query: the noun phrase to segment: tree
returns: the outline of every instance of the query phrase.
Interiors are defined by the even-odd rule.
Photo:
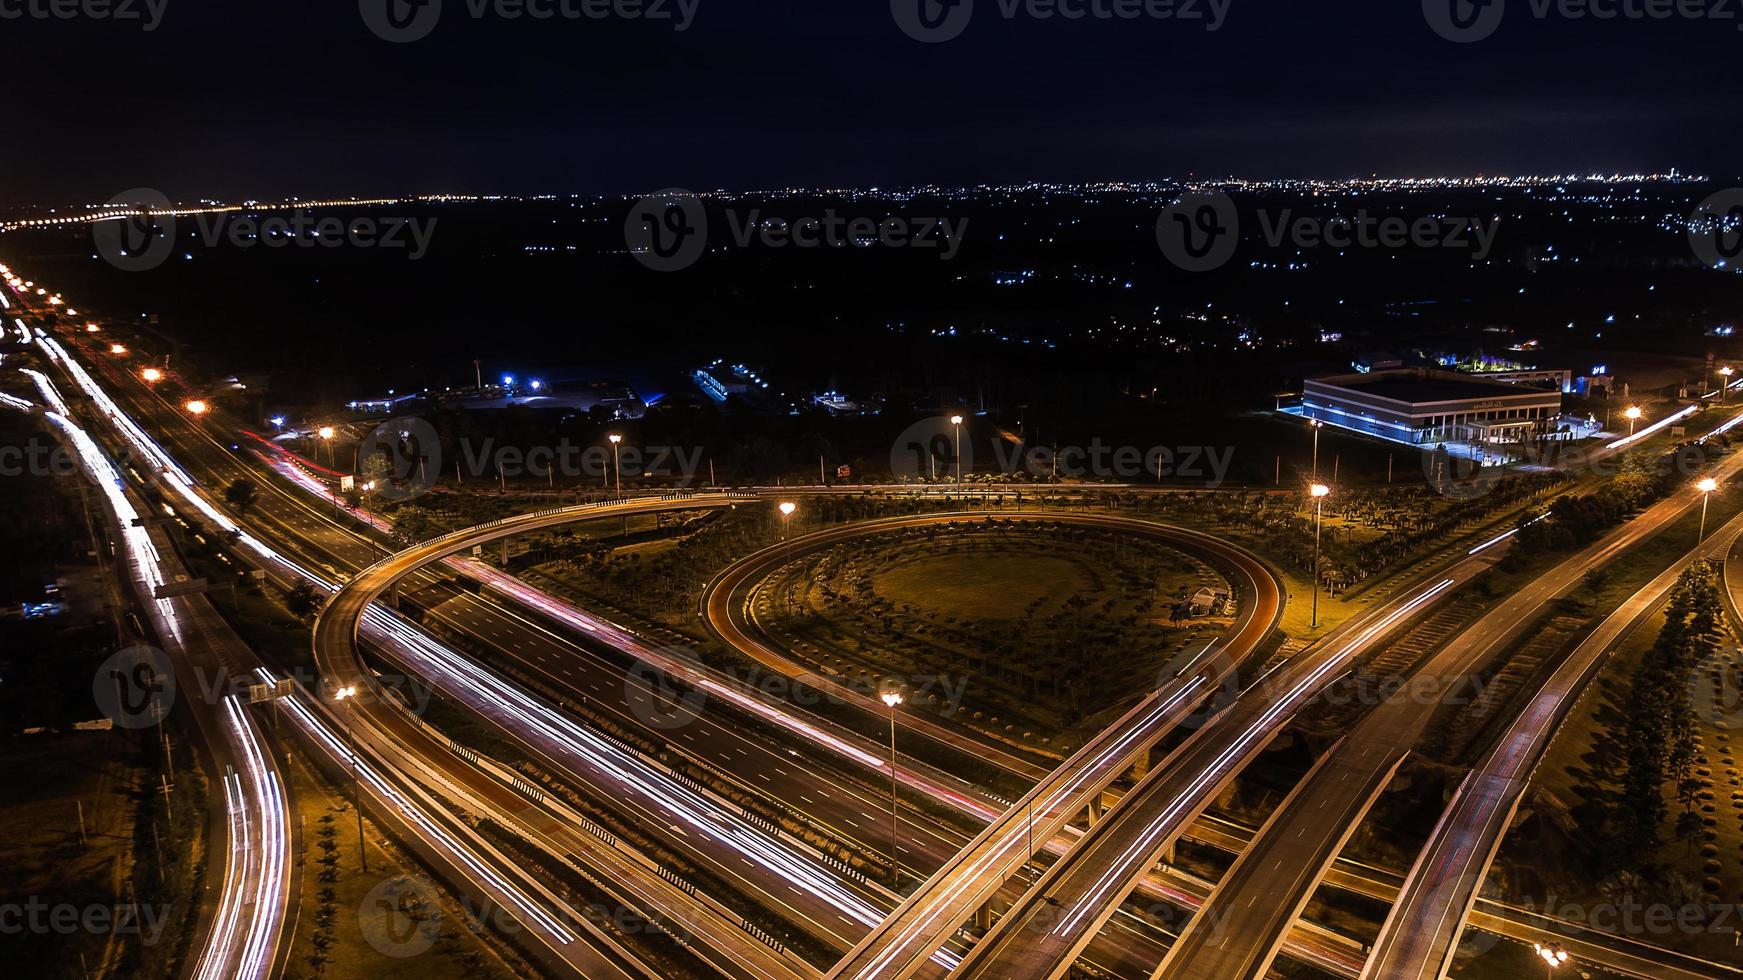
[[[394,542],[402,548],[410,548],[434,536],[439,529],[424,510],[417,508],[403,508],[395,513],[392,534]]]
[[[234,509],[239,516],[245,516],[247,512],[256,501],[258,496],[258,487],[252,480],[241,478],[230,483],[225,489],[223,493],[225,501]]]
[[[307,619],[319,609],[320,602],[312,586],[306,581],[300,581],[286,593],[285,600],[286,608],[299,619]]]
[[[1684,815],[1692,813],[1700,786],[1693,772],[1696,757],[1695,720],[1688,688],[1692,672],[1715,647],[1720,614],[1719,593],[1711,571],[1703,565],[1686,570],[1672,589],[1666,611],[1666,621],[1654,643],[1633,672],[1625,705],[1623,796],[1618,829],[1622,848],[1638,868],[1650,867],[1651,853],[1660,841],[1659,831],[1668,814],[1664,783],[1671,780],[1675,797],[1684,804]]]

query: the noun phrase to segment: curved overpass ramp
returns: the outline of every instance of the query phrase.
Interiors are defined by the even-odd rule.
[[[1194,554],[1230,572],[1240,594],[1241,611],[1233,631],[1122,716],[1052,772],[925,883],[828,973],[829,977],[908,978],[923,970],[959,927],[1070,820],[1099,798],[1109,784],[1147,754],[1157,741],[1204,704],[1274,629],[1282,613],[1283,589],[1275,576],[1255,555],[1210,535],[1148,521],[1113,516],[1039,512],[999,516],[951,514],[929,515],[863,523],[817,533],[754,556],[727,571],[713,583],[703,601],[706,618],[722,639],[765,665],[874,711],[872,695],[835,679],[821,676],[756,637],[745,618],[746,600],[754,582],[796,555],[872,533],[947,522],[1010,520],[1056,522],[1139,534]],[[986,744],[942,723],[908,713],[901,716],[905,726],[949,746],[987,759]]]
[[[751,604],[756,584],[794,559],[866,536],[921,527],[951,524],[1028,522],[1064,524],[1139,535],[1191,553],[1230,572],[1240,589],[1243,611],[1230,652],[1243,656],[1259,645],[1281,614],[1282,588],[1274,575],[1254,554],[1208,534],[1145,520],[1108,515],[1042,511],[1015,513],[953,512],[880,519],[825,529],[752,554],[724,570],[704,589],[700,611],[711,634],[743,655],[784,676],[872,714],[881,721],[888,711],[874,693],[838,677],[821,674],[767,641],[752,619]],[[1051,769],[1026,754],[914,711],[897,715],[899,728],[1033,781],[1046,777]],[[1258,630],[1256,635],[1244,636],[1246,629]]]
[[[1480,766],[1461,785],[1418,858],[1379,936],[1362,977],[1367,980],[1440,980],[1447,975],[1472,908],[1531,779],[1561,725],[1610,654],[1664,602],[1683,572],[1716,550],[1739,556],[1732,545],[1743,530],[1743,517],[1738,517],[1650,581],[1602,622],[1555,671],[1530,700]],[[1691,974],[1668,952],[1663,962],[1654,963],[1654,976],[1666,978],[1713,974]]]

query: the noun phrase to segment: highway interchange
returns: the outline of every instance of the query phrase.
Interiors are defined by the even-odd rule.
[[[1548,679],[1462,786],[1401,888],[1372,956],[1303,928],[1302,912],[1318,887],[1350,876],[1338,853],[1402,764],[1438,702],[1400,695],[1376,706],[1315,764],[1261,829],[1229,844],[1241,853],[1219,882],[1194,882],[1167,864],[1183,835],[1216,836],[1203,811],[1328,686],[1491,565],[1512,543],[1502,538],[1450,558],[1259,676],[1286,601],[1278,578],[1255,555],[1200,533],[1107,514],[1024,512],[1000,517],[1092,523],[1199,552],[1238,582],[1241,614],[1235,628],[1060,764],[914,711],[900,715],[904,735],[928,740],[937,750],[891,764],[875,736],[876,694],[818,671],[778,648],[755,623],[755,585],[806,551],[903,526],[983,518],[948,513],[828,529],[735,563],[703,593],[703,623],[729,647],[865,715],[856,725],[780,701],[602,614],[553,598],[463,553],[532,530],[660,512],[768,506],[767,493],[641,497],[539,513],[451,534],[384,558],[383,536],[320,495],[323,485],[283,457],[228,446],[135,377],[95,353],[15,287],[12,324],[59,376],[25,375],[38,399],[6,395],[5,407],[43,416],[106,493],[139,602],[178,670],[208,670],[265,684],[290,676],[285,665],[262,663],[199,595],[157,598],[156,587],[179,576],[162,527],[138,519],[154,484],[177,521],[223,533],[281,589],[305,581],[332,595],[314,630],[318,683],[297,682],[279,704],[308,748],[337,773],[355,767],[373,819],[420,854],[450,887],[490,898],[523,923],[522,945],[549,970],[583,976],[658,976],[656,967],[470,826],[461,813],[487,814],[590,881],[610,881],[616,899],[663,922],[710,971],[742,977],[1062,977],[1075,963],[1110,976],[1264,977],[1281,951],[1338,975],[1445,977],[1465,927],[1503,928],[1476,898],[1532,770],[1607,654],[1660,603],[1689,553],[1613,613]],[[290,842],[278,752],[260,737],[260,709],[234,697],[194,706],[204,749],[223,776],[226,871],[194,965],[198,976],[269,976],[281,970],[294,896],[284,868]],[[1416,669],[1441,683],[1472,674],[1512,645],[1544,605],[1699,506],[1700,493],[1681,489],[1505,598]],[[679,880],[509,764],[454,742],[385,690],[383,678],[404,673],[486,725],[566,787],[579,787],[706,874],[720,894]],[[895,852],[925,878],[900,893],[634,746],[591,728],[588,713],[645,734],[813,831],[876,856]],[[1713,976],[1721,967],[1586,936],[1578,954],[1623,974]],[[954,752],[991,763],[1034,789],[1009,801],[938,764]],[[683,725],[661,731],[644,667],[703,696]],[[1177,937],[1119,909],[1135,893],[1198,909]],[[266,490],[247,513],[233,513],[212,490],[244,476]],[[420,624],[391,609],[394,592],[416,594],[427,615]],[[905,788],[894,838],[881,786],[894,779]],[[1509,921],[1512,938],[1559,935],[1553,928]],[[1216,696],[1214,714],[1188,732],[1174,730]],[[979,912],[996,923],[983,937],[962,930]],[[1715,465],[1713,478],[1735,478],[1743,455]],[[331,694],[351,687],[368,693],[342,705]],[[1715,534],[1728,549],[1743,518]]]

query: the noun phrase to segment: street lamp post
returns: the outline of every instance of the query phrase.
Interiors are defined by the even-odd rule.
[[[950,420],[954,430],[956,483],[958,499],[963,498],[961,436],[960,431],[963,420],[962,415],[953,415]]]
[[[1546,945],[1534,943],[1534,949],[1539,957],[1546,962],[1546,977],[1553,978],[1555,969],[1567,962],[1569,955],[1565,949],[1558,943]]]
[[[615,495],[621,499],[621,471],[619,461],[619,448],[623,437],[619,434],[613,433],[607,436],[613,450],[613,469],[615,481]]]
[[[1317,463],[1320,431],[1323,427],[1323,422],[1316,420],[1311,420],[1310,425],[1312,429],[1313,441],[1311,472],[1312,479],[1317,480]]]
[[[343,716],[348,750],[350,757],[353,778],[354,798],[354,806],[357,812],[360,864],[362,871],[367,872],[367,866],[357,753],[352,730],[350,702],[357,697],[357,689],[354,685],[340,688],[335,693],[335,701],[344,704]]]
[[[1311,572],[1312,578],[1312,611],[1311,628],[1318,629],[1317,609],[1319,561],[1321,542],[1321,519],[1323,499],[1332,493],[1328,486],[1316,483],[1311,486],[1310,491],[1314,504],[1315,531],[1313,559]]]
[[[1704,550],[1705,528],[1708,505],[1711,495],[1719,486],[1715,479],[1709,477],[1701,480],[1697,485],[1702,494],[1702,509],[1699,534],[1697,541],[1697,558],[1705,556],[1701,554]]]
[[[1629,434],[1631,438],[1635,432],[1635,426],[1637,422],[1643,415],[1643,411],[1637,406],[1630,406],[1625,410],[1624,415],[1629,421],[1630,429]]]
[[[892,835],[890,849],[890,855],[893,867],[893,888],[900,888],[901,867],[898,840],[897,764],[896,743],[896,710],[905,700],[900,691],[891,689],[884,692],[880,697],[890,710],[890,758]]]
[[[782,523],[781,540],[783,543],[787,540],[788,524],[791,516],[796,510],[796,504],[790,501],[779,503],[778,509],[782,517]]]
[[[1730,384],[1730,380],[1734,373],[1734,369],[1727,364],[1719,369],[1719,373],[1722,377],[1720,393],[1720,403],[1724,404],[1726,401]]]

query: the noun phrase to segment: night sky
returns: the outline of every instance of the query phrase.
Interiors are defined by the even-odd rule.
[[[425,40],[393,45],[372,34],[355,0],[151,0],[168,5],[156,31],[120,22],[0,18],[11,113],[0,203],[41,205],[102,200],[128,187],[154,186],[179,199],[407,193],[627,193],[674,185],[693,189],[1126,179],[1231,173],[1269,177],[1669,170],[1732,176],[1743,140],[1735,106],[1743,4],[1725,3],[1726,20],[1570,20],[1556,11],[1539,20],[1532,0],[1508,0],[1499,29],[1480,43],[1454,44],[1433,32],[1419,0],[1233,0],[1220,31],[1206,31],[1206,21],[1005,18],[1001,0],[978,0],[965,30],[950,42],[924,45],[901,31],[890,0],[700,0],[688,31],[646,20],[473,18],[467,0],[444,0],[440,21]],[[6,14],[51,0],[0,0]]]

